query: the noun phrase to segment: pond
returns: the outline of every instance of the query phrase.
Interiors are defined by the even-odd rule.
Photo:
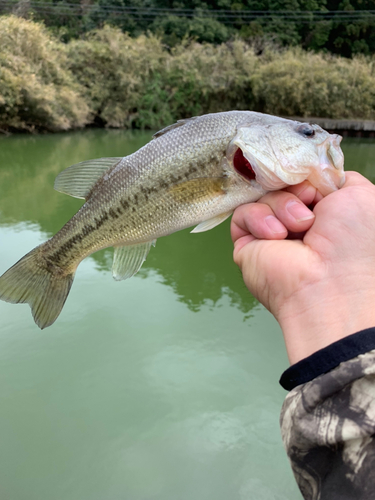
[[[188,230],[159,239],[138,275],[126,281],[116,283],[111,276],[112,250],[102,251],[83,261],[79,267],[71,292],[61,315],[53,326],[42,331],[34,324],[28,305],[0,304],[0,499],[17,500],[300,500],[301,496],[295,483],[281,442],[278,419],[285,392],[278,384],[279,377],[288,364],[280,329],[269,313],[249,294],[232,259],[229,225],[227,221],[209,232],[191,235]],[[0,274],[32,248],[54,234],[77,210],[82,202],[52,190],[55,176],[69,165],[89,158],[128,155],[149,141],[151,133],[118,131],[90,130],[77,133],[36,136],[0,137]],[[374,182],[375,140],[345,139],[343,143],[347,169],[358,169]]]

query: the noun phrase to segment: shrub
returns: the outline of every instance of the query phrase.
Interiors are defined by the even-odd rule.
[[[135,39],[115,28],[107,26],[103,29],[95,31],[84,40],[72,41],[66,47],[70,69],[77,79],[97,121],[109,127],[159,128],[178,119],[204,113],[237,108],[249,109],[253,104],[250,86],[250,78],[257,60],[251,47],[240,41],[215,46],[210,44],[188,43],[181,44],[169,52],[158,38],[152,35],[139,37]]]
[[[22,130],[45,129],[55,131],[81,127],[88,123],[89,108],[86,103],[66,66],[66,59],[61,46],[47,31],[42,25],[27,21],[14,16],[0,17],[0,127]]]
[[[100,30],[96,30],[89,34],[85,40],[73,40],[66,47],[70,70],[75,76],[85,96],[89,103],[96,120],[109,127],[131,127],[139,117],[139,104],[145,92],[145,88],[154,80],[154,89],[158,88],[157,80],[160,69],[164,64],[169,55],[163,48],[160,40],[152,36],[147,37],[143,35],[137,38],[133,38],[114,27],[106,26]],[[163,108],[164,96],[161,96],[161,103]]]
[[[0,17],[0,128],[24,130],[66,130],[92,124],[120,128],[143,128],[158,129],[177,120],[196,115],[233,109],[247,109],[287,116],[375,119],[375,78],[372,58],[359,55],[350,60],[330,55],[311,53],[299,49],[277,50],[269,46],[260,50],[238,39],[218,45],[185,41],[168,50],[159,38],[151,34],[132,38],[119,29],[107,26],[89,33],[85,39],[73,40],[66,44],[58,41],[41,25],[12,16]]]
[[[217,46],[195,43],[187,46],[181,45],[174,49],[166,76],[173,91],[171,106],[173,115],[177,117],[186,117],[201,114],[236,109],[252,109],[255,104],[251,88],[251,77],[258,63],[257,59],[252,48],[239,40]]]
[[[259,65],[252,79],[252,85],[254,96],[265,112],[290,116],[309,116],[335,118],[354,118],[371,119],[375,118],[375,81],[372,63],[363,56],[356,56],[351,60],[329,55],[305,52],[301,49],[291,49],[277,54],[268,54],[264,63]]]

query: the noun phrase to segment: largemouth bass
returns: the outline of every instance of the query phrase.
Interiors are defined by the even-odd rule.
[[[87,161],[69,167],[56,178],[55,190],[87,200],[76,214],[56,235],[27,254],[0,277],[0,299],[14,303],[29,303],[35,321],[40,328],[50,326],[59,315],[69,293],[77,266],[84,258],[101,249],[114,246],[113,276],[117,280],[129,278],[138,271],[158,238],[197,224],[192,233],[211,229],[229,217],[235,208],[242,204],[256,201],[269,191],[281,189],[308,179],[325,195],[341,187],[344,182],[343,155],[339,145],[342,137],[329,134],[317,125],[311,125],[250,111],[231,111],[197,117],[181,121],[158,132],[149,143],[131,155],[121,158],[104,158]]]

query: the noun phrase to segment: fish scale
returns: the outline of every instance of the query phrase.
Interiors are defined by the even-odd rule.
[[[230,111],[183,120],[156,133],[152,141],[131,155],[123,158],[104,158],[82,162],[67,169],[56,178],[55,187],[58,191],[86,200],[81,208],[55,236],[30,252],[0,277],[0,298],[13,303],[28,302],[36,322],[42,328],[51,325],[60,313],[69,292],[77,266],[87,256],[101,249],[115,246],[113,276],[119,280],[128,278],[138,271],[157,238],[197,224],[194,233],[209,230],[227,218],[241,204],[256,201],[266,192],[309,179],[328,192],[339,187],[343,179],[343,163],[338,136],[332,136],[316,125],[310,125],[250,111]]]

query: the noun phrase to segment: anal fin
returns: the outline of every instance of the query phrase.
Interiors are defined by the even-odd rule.
[[[216,216],[200,223],[190,232],[193,233],[198,233],[202,232],[207,231],[215,227],[227,219],[233,212],[234,211],[230,211]]]
[[[152,245],[155,246],[156,240],[151,241],[133,245],[115,246],[114,257],[112,270],[113,278],[118,281],[126,279],[131,277],[137,273],[146,259]]]

